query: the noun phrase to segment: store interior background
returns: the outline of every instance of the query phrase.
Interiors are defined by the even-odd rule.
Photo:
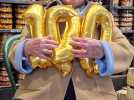
[[[17,72],[12,68],[7,67],[6,63],[5,62],[3,48],[4,44],[7,39],[8,38],[12,36],[20,33],[22,29],[25,24],[25,22],[22,17],[22,14],[28,6],[34,3],[40,2],[45,6],[47,0],[37,0],[39,1],[31,0],[0,0],[0,100],[11,100],[11,99],[14,94],[16,88],[19,87],[19,82],[23,80],[25,76],[24,74],[21,74]],[[131,44],[134,45],[134,1],[132,0],[99,0],[97,1],[101,1],[104,6],[113,14],[115,23],[121,30],[123,34],[127,37]],[[117,93],[122,89],[127,91],[127,88],[125,87],[129,86],[127,79],[127,77],[128,69],[127,71],[114,75],[111,76],[112,80],[113,78],[113,82],[116,92],[117,90]],[[134,67],[134,63],[133,61],[130,67],[132,68]],[[133,88],[134,86],[134,84],[130,84],[132,85],[131,88]],[[125,99],[119,99],[122,100],[127,100]],[[134,94],[134,89],[133,92]]]

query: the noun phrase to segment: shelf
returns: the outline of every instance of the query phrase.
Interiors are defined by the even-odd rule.
[[[126,82],[127,76],[128,75],[113,75],[115,76],[111,76],[115,90],[117,91],[121,89],[123,89],[121,88],[127,86],[127,80]]]
[[[21,31],[21,29],[0,29],[0,33],[20,33]],[[123,34],[134,34],[134,30],[130,30],[132,31],[122,31]]]
[[[3,59],[4,58],[0,57],[0,63],[3,63]]]
[[[0,86],[0,91],[11,89],[11,87],[4,86]]]
[[[21,31],[21,29],[0,29],[0,33],[20,33]],[[134,30],[130,30],[132,31],[122,31],[123,34],[134,34]]]
[[[1,88],[0,89],[0,100],[12,100],[13,96],[14,96],[14,92],[13,92],[11,87],[3,87]]]
[[[112,75],[111,77],[112,79],[121,78],[126,78],[128,76],[125,74],[123,75]]]
[[[0,33],[20,33],[21,31],[21,29],[0,29]]]
[[[18,4],[30,4],[39,3],[45,5],[46,3],[42,1],[43,2],[39,1],[41,2],[37,1],[39,2],[35,1],[31,1],[19,0],[0,0],[0,3],[5,3]]]
[[[125,10],[134,10],[134,7],[121,6],[113,6],[114,9]]]
[[[130,30],[132,31],[122,31],[123,34],[134,34],[134,30]]]

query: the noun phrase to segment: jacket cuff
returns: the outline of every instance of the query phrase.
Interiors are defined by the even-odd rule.
[[[25,57],[24,53],[24,49],[25,41],[24,39],[23,41],[21,41],[18,45],[16,49],[15,56],[15,63],[16,67],[15,65],[16,70],[20,72],[21,73],[27,74],[32,72],[33,69],[32,68],[28,61],[29,60]]]
[[[102,41],[101,44],[104,51],[104,57],[100,59],[98,59],[97,58],[96,63],[98,66],[100,74],[100,76],[109,76],[113,74],[114,72],[115,67],[115,63],[113,55],[112,50],[108,43],[106,41]]]

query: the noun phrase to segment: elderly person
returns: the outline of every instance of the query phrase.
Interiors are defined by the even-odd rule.
[[[81,68],[79,64],[79,61],[76,59],[72,62],[73,64],[73,71],[69,76],[65,77],[64,77],[53,68],[43,69],[37,68],[33,70],[31,65],[28,59],[29,56],[39,57],[45,59],[51,56],[52,54],[52,50],[56,48],[58,45],[51,37],[47,37],[43,39],[31,39],[28,35],[29,31],[28,33],[27,27],[24,28],[22,32],[23,35],[21,39],[17,41],[15,41],[11,48],[9,55],[9,58],[15,69],[22,73],[26,73],[27,74],[24,80],[21,84],[15,95],[15,98],[19,98],[23,100],[63,100],[64,98],[67,100],[117,100],[117,97],[110,76],[111,75],[115,73],[119,73],[126,70],[130,66],[133,56],[132,47],[128,41],[118,28],[114,25],[113,27],[113,31],[112,42],[102,42],[98,40],[89,38],[77,38],[79,37],[74,38],[72,42],[70,43],[73,47],[72,52],[76,58],[93,58],[97,59],[96,63],[98,64],[100,73],[100,76],[94,75],[93,78],[88,78],[85,74],[83,70]],[[76,10],[79,14],[81,16],[83,16],[87,10],[88,9],[90,8],[91,2],[92,1],[84,0],[57,0],[47,5],[47,7],[63,4],[68,5],[72,5]],[[107,62],[109,62],[109,55],[112,61],[111,65]],[[82,51],[75,48],[76,46],[83,49]],[[110,67],[113,70],[107,71]],[[42,50],[45,49],[45,51]],[[105,70],[102,69],[104,68]]]

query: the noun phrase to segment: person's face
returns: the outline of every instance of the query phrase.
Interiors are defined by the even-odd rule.
[[[84,0],[62,0],[63,3],[67,5],[71,5],[75,8],[80,6],[81,5],[86,1]]]

